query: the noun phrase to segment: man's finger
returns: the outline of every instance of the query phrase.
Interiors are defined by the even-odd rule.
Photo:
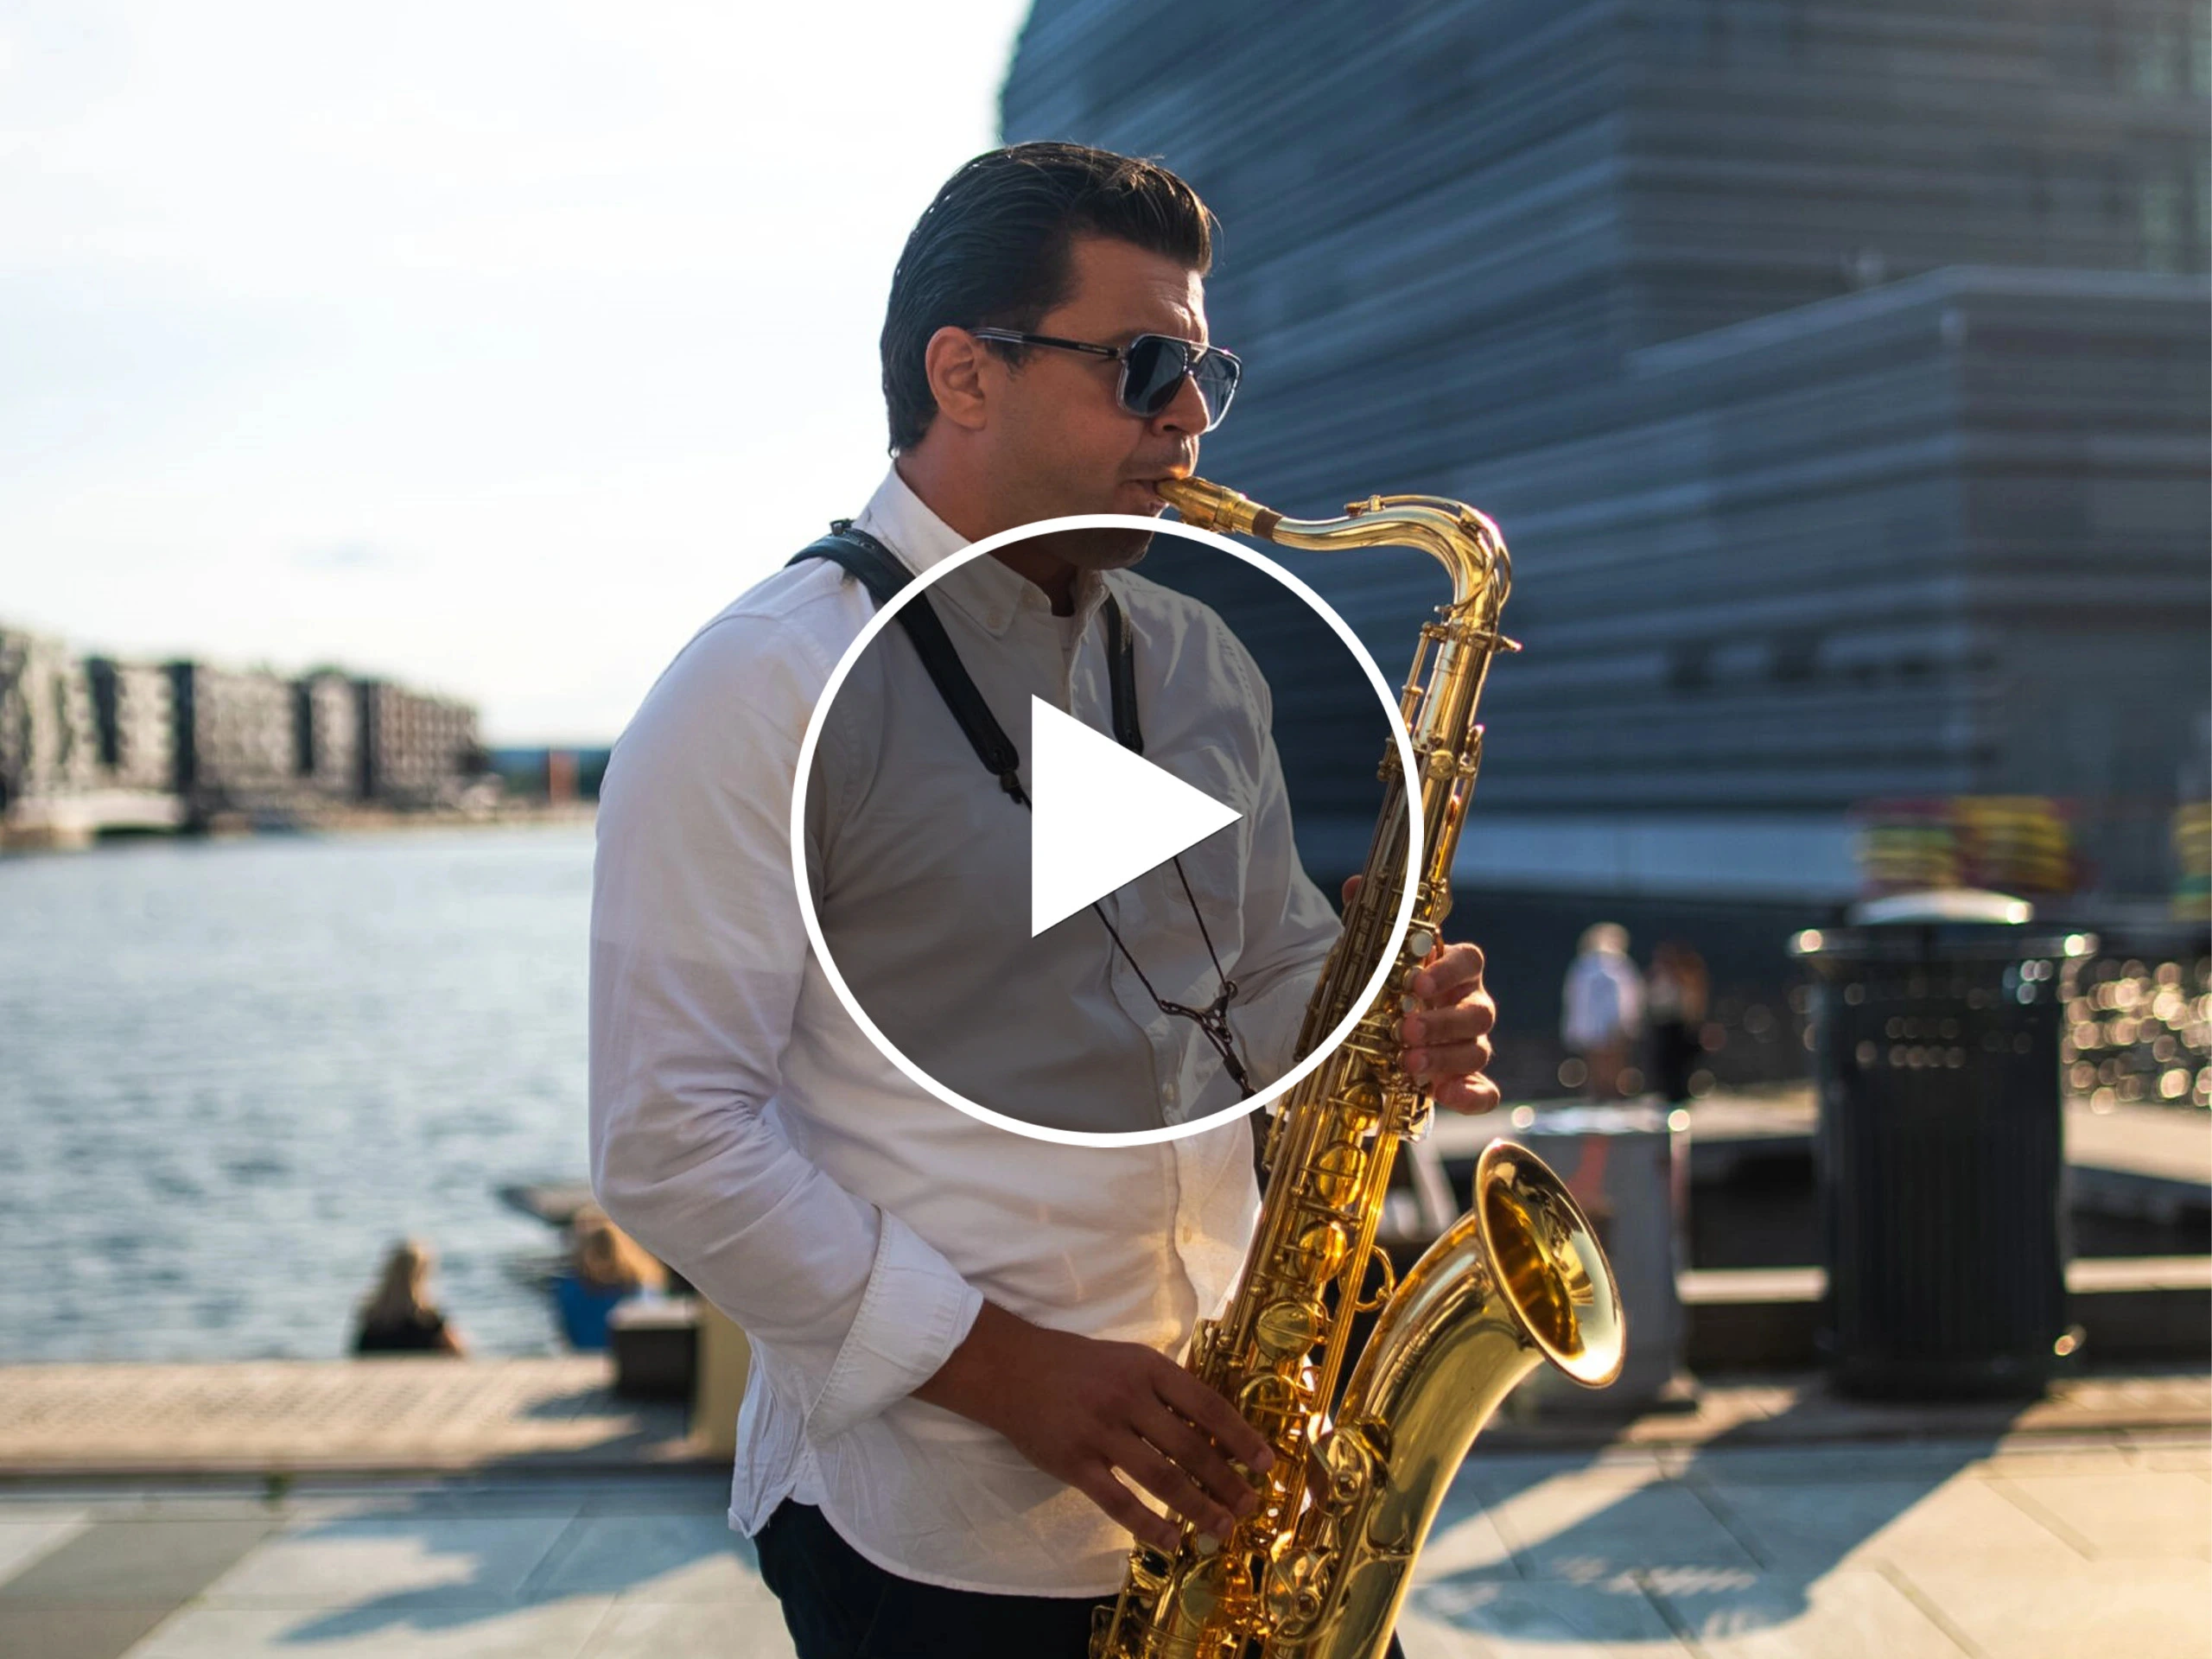
[[[1181,1368],[1167,1364],[1155,1374],[1155,1392],[1164,1403],[1211,1437],[1229,1455],[1261,1473],[1273,1463],[1273,1452],[1267,1442],[1219,1393]]]
[[[1426,1046],[1407,1052],[1403,1063],[1409,1076],[1430,1077],[1441,1084],[1484,1071],[1493,1058],[1491,1044],[1485,1037],[1465,1043]]]
[[[1486,1076],[1451,1078],[1434,1090],[1432,1097],[1439,1109],[1463,1115],[1481,1115],[1496,1109],[1502,1103],[1502,1094],[1497,1084]]]
[[[1075,1484],[1109,1516],[1140,1540],[1164,1552],[1173,1554],[1179,1542],[1179,1530],[1172,1521],[1156,1514],[1137,1498],[1109,1466],[1102,1463],[1082,1471]]]
[[[1123,1472],[1200,1530],[1224,1539],[1236,1524],[1233,1512],[1207,1492],[1188,1468],[1145,1440],[1133,1437],[1126,1447],[1114,1453],[1114,1461]]]
[[[1496,1005],[1485,996],[1477,996],[1439,1008],[1425,1008],[1402,1017],[1400,1027],[1401,1039],[1408,1046],[1436,1047],[1441,1045],[1471,1041],[1489,1034],[1494,1029],[1497,1017]]]
[[[1471,943],[1460,942],[1443,947],[1433,962],[1414,976],[1411,985],[1415,994],[1425,998],[1439,998],[1480,979],[1485,960],[1480,949]]]
[[[1139,1432],[1220,1507],[1235,1516],[1249,1513],[1258,1506],[1258,1497],[1211,1440],[1176,1413],[1162,1406],[1155,1421],[1138,1424]]]

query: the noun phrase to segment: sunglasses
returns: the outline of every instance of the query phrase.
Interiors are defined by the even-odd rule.
[[[1138,335],[1122,347],[992,327],[968,330],[976,339],[1074,351],[1118,361],[1122,365],[1116,401],[1126,411],[1147,420],[1157,416],[1172,404],[1186,377],[1195,380],[1207,412],[1206,432],[1214,429],[1225,416],[1241,377],[1242,361],[1224,349],[1150,333]]]

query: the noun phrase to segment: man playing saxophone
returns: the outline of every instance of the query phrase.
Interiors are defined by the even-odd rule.
[[[879,1654],[1084,1654],[1095,1605],[1119,1589],[1131,1536],[1171,1549],[1184,1522],[1220,1535],[1255,1502],[1233,1460],[1264,1467],[1268,1449],[1230,1406],[1175,1363],[1197,1321],[1217,1312],[1237,1271],[1258,1203],[1243,1117],[1164,1143],[1116,1147],[1046,1143],[970,1120],[914,1086],[874,1048],[826,986],[808,948],[792,882],[789,825],[798,751],[815,702],[874,602],[833,563],[789,567],[742,595],[697,633],[660,677],[614,751],[601,797],[591,948],[591,1142],[594,1190],[609,1215],[748,1331],[755,1357],[741,1417],[729,1522],[752,1537],[803,1659]],[[1203,302],[1214,222],[1189,185],[1159,166],[1071,144],[1025,144],[983,155],[958,171],[918,222],[894,273],[881,346],[893,464],[854,525],[918,571],[998,531],[1074,512],[1159,513],[1159,481],[1186,476],[1236,385],[1236,361],[1211,346]],[[1147,582],[1126,587],[1141,702],[1211,710],[1223,741],[1256,756],[1252,834],[1230,878],[1238,923],[1219,967],[1238,988],[1228,1020],[1257,1086],[1287,1069],[1306,995],[1338,925],[1297,861],[1264,706],[1205,678],[1258,673],[1214,613]],[[1136,563],[1148,536],[1103,531],[1018,543],[966,567],[1001,601],[1000,638],[1096,652],[1102,573]],[[1446,1110],[1495,1107],[1480,952],[1465,944],[1438,947],[1400,1030],[1404,1065]],[[1026,1040],[1100,1053],[1099,1076],[1177,1075],[1176,1046],[1210,1040],[1188,1020],[1149,1035],[1128,1008],[1075,1002]],[[1191,950],[1188,916],[1165,914],[1096,944],[1101,972],[1134,999],[1125,967]],[[899,862],[893,827],[856,823],[837,848],[878,874]],[[1218,1079],[1206,1099],[1140,1103],[1171,1122],[1235,1102]],[[936,920],[931,948],[961,951],[957,925]],[[877,925],[915,926],[891,906]]]

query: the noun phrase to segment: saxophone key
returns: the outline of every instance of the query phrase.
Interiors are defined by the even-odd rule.
[[[1326,1325],[1326,1313],[1319,1303],[1281,1300],[1263,1307],[1255,1322],[1255,1338],[1271,1359],[1276,1361],[1307,1352],[1319,1339]]]
[[[1286,1252],[1285,1271],[1306,1283],[1324,1283],[1334,1278],[1351,1247],[1347,1230],[1337,1221],[1324,1221],[1304,1228]]]

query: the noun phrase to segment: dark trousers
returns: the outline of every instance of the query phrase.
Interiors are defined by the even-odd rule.
[[[1653,1087],[1670,1103],[1684,1103],[1691,1098],[1689,1079],[1703,1052],[1697,1028],[1678,1019],[1656,1023],[1652,1027]]]
[[[814,1507],[785,1500],[754,1539],[761,1577],[779,1601],[799,1659],[1083,1659],[1088,1656],[1093,1610],[1114,1599],[988,1594],[946,1589],[906,1580],[883,1570],[853,1549]],[[1404,1659],[1394,1636],[1389,1659]]]
[[[909,1580],[885,1571],[852,1548],[815,1507],[785,1500],[754,1539],[762,1579],[779,1599],[799,1659],[993,1659],[1001,1654],[1012,1659],[1086,1659],[1095,1599],[988,1594],[952,1590]]]

